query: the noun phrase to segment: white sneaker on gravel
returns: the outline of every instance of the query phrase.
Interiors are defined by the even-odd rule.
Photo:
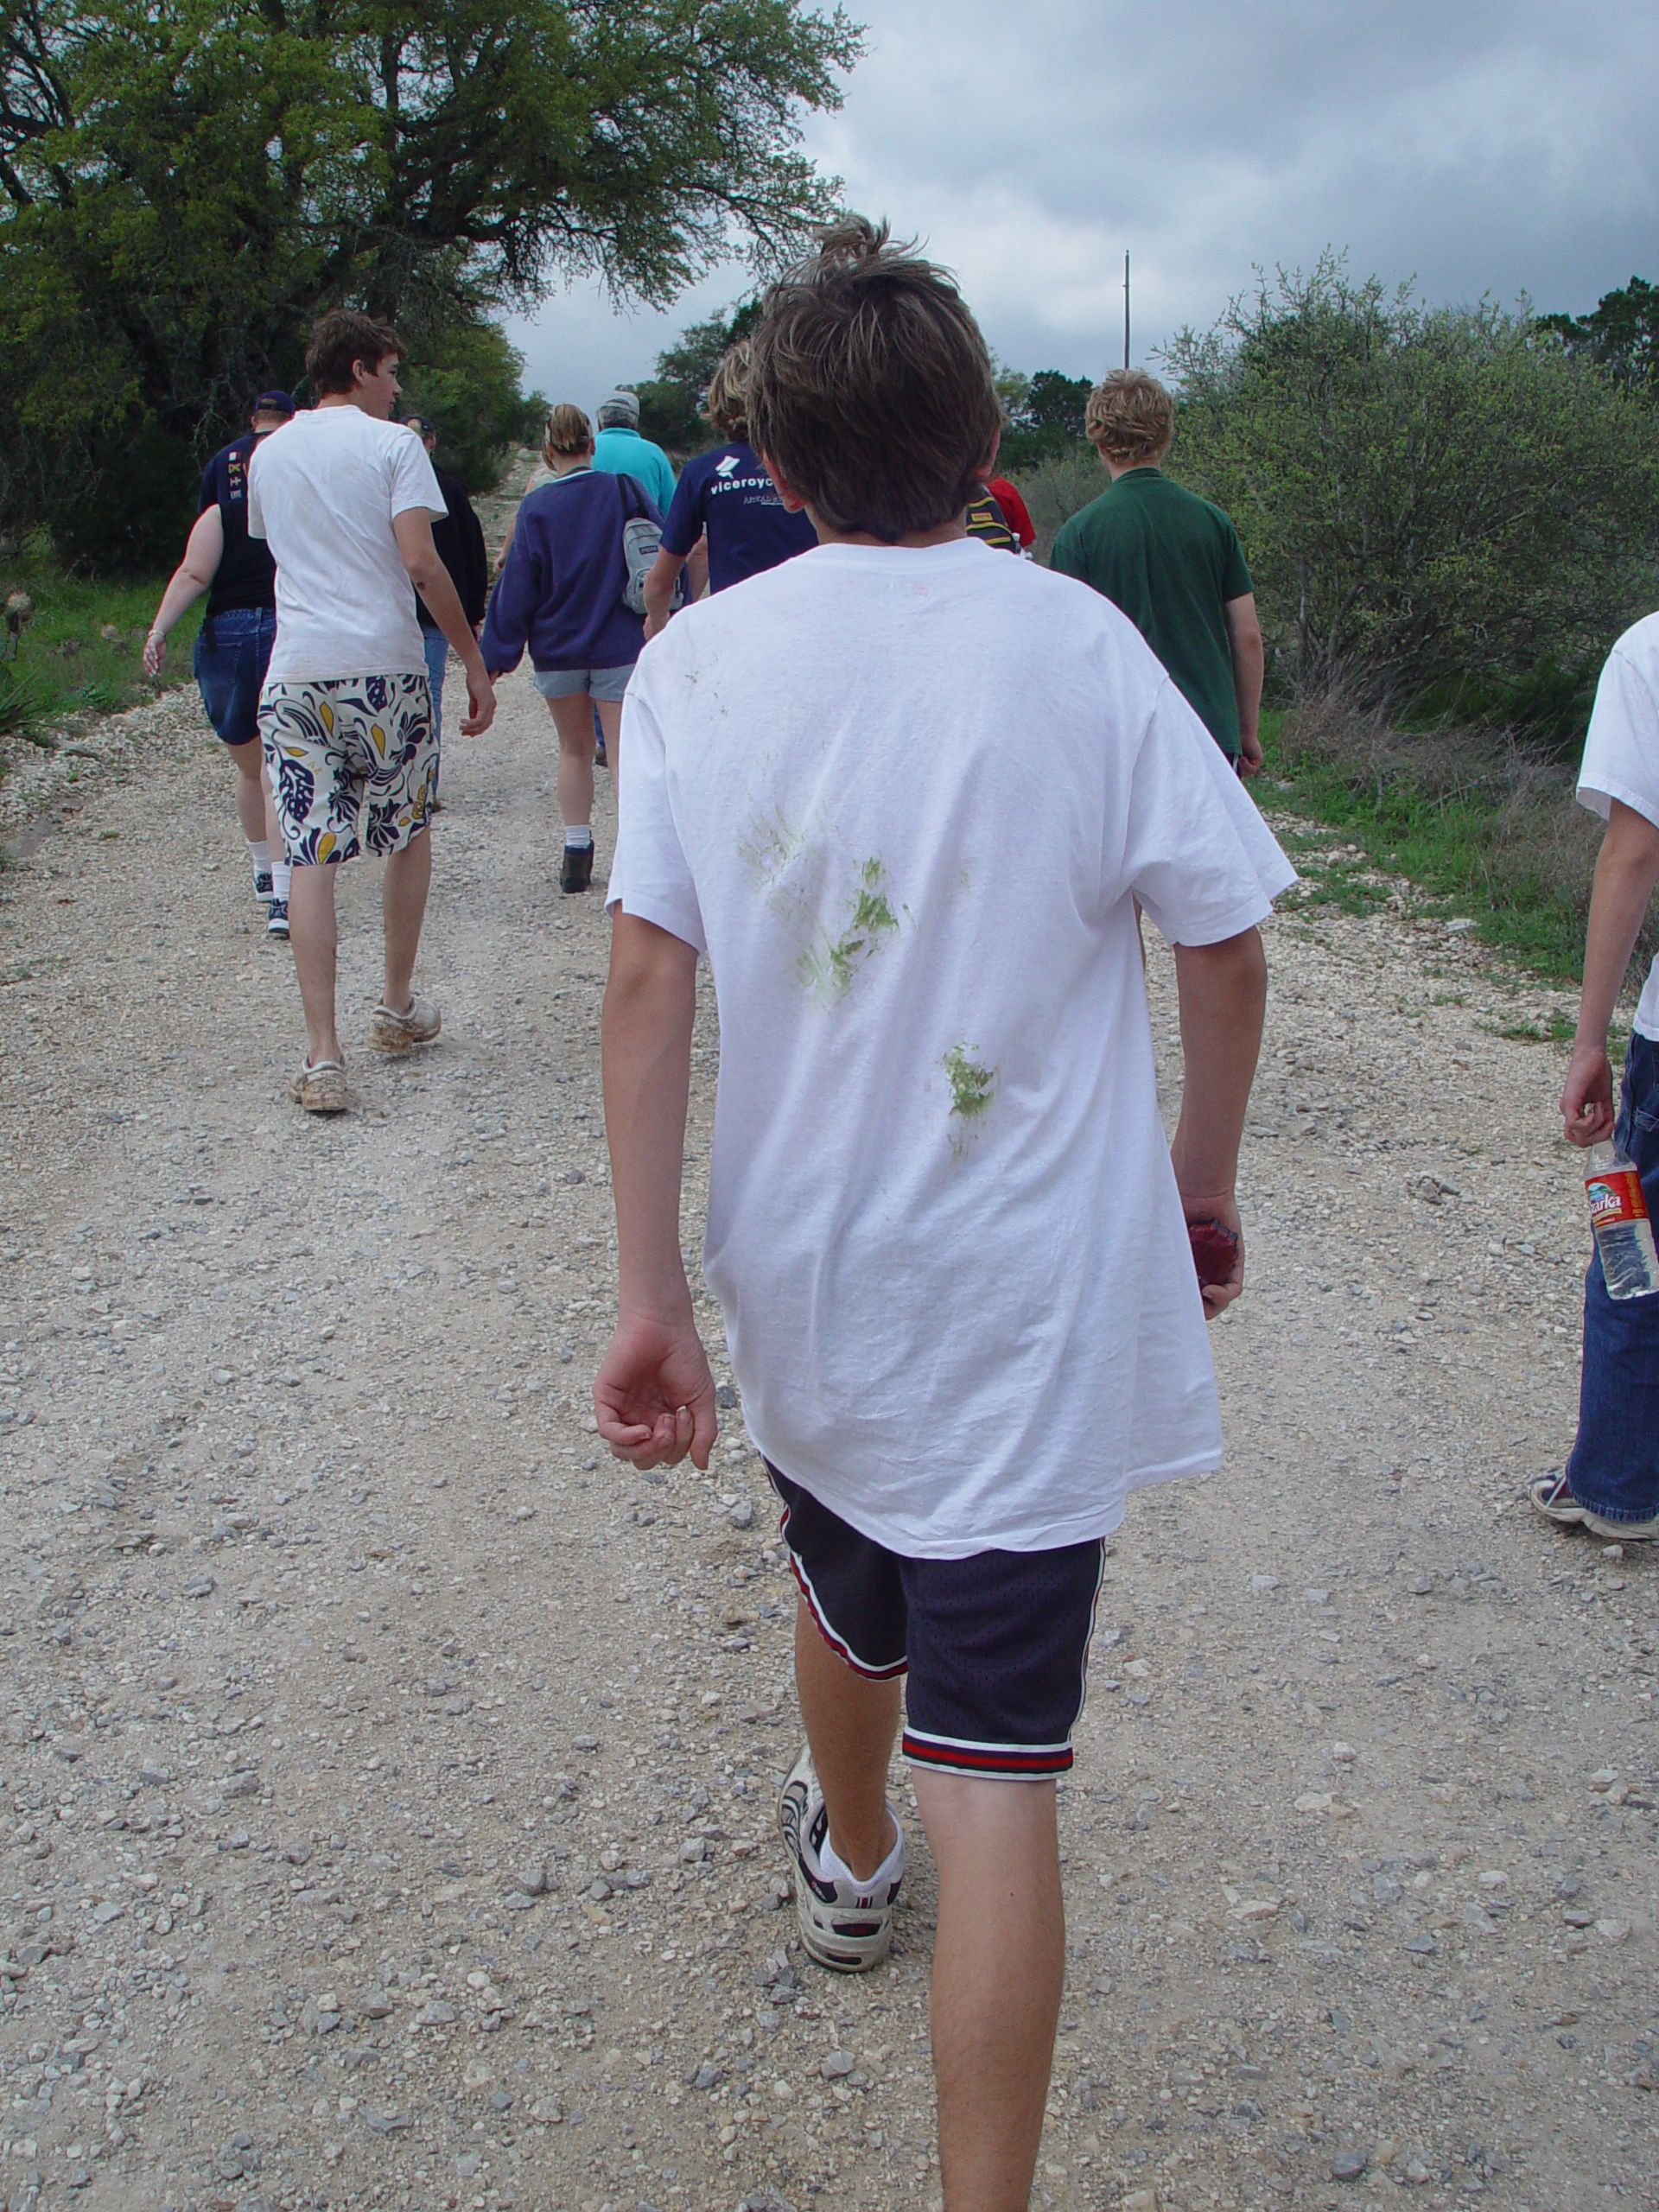
[[[903,1832],[894,1816],[899,1841],[873,1884],[860,1885],[849,1878],[830,1878],[819,1859],[828,1834],[828,1814],[808,1746],[804,1746],[784,1785],[779,1802],[779,1826],[793,1872],[798,1916],[804,1948],[816,1963],[836,1972],[867,1972],[887,1959],[892,1942],[893,1905],[903,1876]]]
[[[345,1068],[340,1062],[327,1059],[314,1063],[305,1059],[290,1083],[290,1097],[308,1113],[323,1116],[342,1114],[348,1110],[348,1093]]]
[[[413,996],[408,1007],[400,1013],[383,1004],[377,1007],[370,1019],[368,1041],[372,1048],[384,1053],[397,1055],[409,1052],[412,1046],[430,1041],[439,1034],[442,1025],[441,1014],[435,1005]]]
[[[1567,1485],[1564,1466],[1531,1478],[1527,1485],[1527,1496],[1536,1510],[1560,1526],[1581,1525],[1606,1540],[1646,1541],[1659,1538],[1659,1516],[1624,1523],[1611,1520],[1580,1503]]]

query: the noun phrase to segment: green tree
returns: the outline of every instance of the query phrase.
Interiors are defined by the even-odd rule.
[[[1628,286],[1605,294],[1592,314],[1580,319],[1558,314],[1537,317],[1536,327],[1560,337],[1569,353],[1592,360],[1652,397],[1659,397],[1659,287],[1633,275]]]
[[[1405,710],[1529,722],[1566,736],[1580,715],[1586,671],[1622,627],[1653,601],[1659,545],[1653,517],[1659,485],[1659,416],[1634,400],[1609,372],[1491,303],[1433,310],[1376,281],[1352,282],[1340,257],[1327,254],[1313,272],[1263,280],[1207,334],[1182,331],[1166,353],[1181,389],[1172,473],[1230,512],[1246,547],[1280,681],[1314,692],[1338,683]]]
[[[1010,385],[1010,391],[999,391],[1009,415],[1001,448],[1002,465],[1008,469],[1032,468],[1066,454],[1083,440],[1084,412],[1091,388],[1090,379],[1069,377],[1057,370],[1046,368]]]
[[[526,0],[506,13],[482,0],[6,0],[0,19],[0,273],[9,306],[0,326],[0,518],[13,525],[57,518],[72,500],[105,505],[105,545],[131,537],[120,518],[124,457],[137,445],[176,455],[181,475],[238,424],[251,389],[297,379],[306,326],[322,308],[346,302],[432,328],[447,315],[465,327],[500,305],[531,303],[555,282],[596,273],[617,295],[661,303],[744,242],[761,264],[793,248],[835,195],[798,150],[801,111],[833,106],[861,38],[841,10],[823,15],[795,0]]]
[[[753,296],[732,308],[689,327],[677,341],[658,356],[655,377],[637,385],[641,408],[640,431],[677,454],[690,455],[708,448],[715,435],[702,411],[705,391],[727,349],[753,329],[760,315],[760,300]]]

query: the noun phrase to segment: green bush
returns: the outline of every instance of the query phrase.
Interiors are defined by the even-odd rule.
[[[1491,305],[1433,311],[1375,281],[1351,283],[1340,259],[1327,255],[1310,276],[1279,274],[1205,335],[1183,331],[1166,357],[1179,380],[1179,413],[1171,472],[1230,512],[1245,543],[1279,690],[1300,696],[1339,685],[1361,702],[1389,701],[1407,718],[1435,713],[1526,724],[1560,743],[1582,727],[1587,677],[1617,633],[1654,603],[1659,575],[1659,417],[1600,366],[1529,320]]]

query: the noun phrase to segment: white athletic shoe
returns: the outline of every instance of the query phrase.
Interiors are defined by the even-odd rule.
[[[898,1872],[870,1886],[861,1886],[848,1878],[829,1879],[822,1869],[819,1854],[828,1833],[828,1814],[808,1746],[804,1745],[784,1785],[779,1802],[779,1827],[791,1862],[798,1921],[804,1948],[816,1963],[836,1972],[867,1972],[887,1959],[892,1942],[893,1904],[903,1879],[902,1829],[897,1849]]]

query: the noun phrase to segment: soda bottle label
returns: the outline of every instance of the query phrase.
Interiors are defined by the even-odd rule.
[[[1648,1214],[1639,1174],[1634,1168],[1599,1173],[1586,1179],[1586,1187],[1592,1230],[1597,1230],[1647,1219]]]

